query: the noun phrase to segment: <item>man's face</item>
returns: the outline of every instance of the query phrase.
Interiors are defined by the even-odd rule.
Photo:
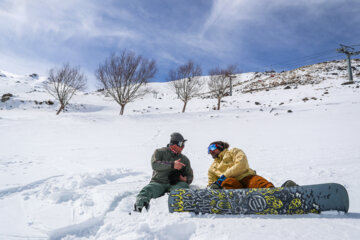
[[[216,150],[210,151],[211,156],[215,159],[216,157],[217,159],[218,154],[219,156],[220,150],[218,149],[214,149]]]
[[[172,144],[173,150],[174,148],[177,153],[181,153],[184,148],[184,145],[181,147],[176,144],[174,144],[173,146]]]

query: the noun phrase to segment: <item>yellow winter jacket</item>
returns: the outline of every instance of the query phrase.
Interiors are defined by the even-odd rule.
[[[208,171],[208,186],[215,182],[221,175],[225,175],[226,178],[235,178],[240,181],[242,179],[250,175],[256,175],[256,171],[252,170],[249,166],[247,158],[245,154],[241,149],[234,148],[230,150],[226,149],[222,151],[214,161],[210,167]]]

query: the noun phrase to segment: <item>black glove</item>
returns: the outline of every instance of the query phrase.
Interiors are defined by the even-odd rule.
[[[180,174],[181,174],[179,170],[172,170],[169,174],[168,178],[170,185],[174,185],[178,183],[180,180]]]
[[[180,170],[173,170],[169,173],[168,178],[170,185],[174,185],[178,183],[179,181],[180,183],[180,175],[185,176],[184,169],[184,168]]]

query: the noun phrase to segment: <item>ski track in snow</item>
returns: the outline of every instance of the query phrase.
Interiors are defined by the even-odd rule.
[[[54,240],[62,239],[64,237],[69,235],[81,237],[89,237],[92,235],[94,236],[98,231],[104,224],[104,218],[105,220],[107,214],[110,212],[114,211],[118,205],[124,198],[128,197],[137,193],[136,191],[132,192],[124,192],[116,196],[112,202],[111,203],[109,207],[101,216],[89,219],[83,222],[76,224],[75,224],[51,231],[48,235],[49,235],[49,239]]]
[[[33,189],[38,187],[46,182],[51,179],[63,176],[64,175],[56,175],[58,176],[54,176],[50,177],[40,180],[27,184],[23,186],[15,187],[2,190],[0,190],[0,198],[2,198],[8,196],[12,194],[19,193],[24,191]]]

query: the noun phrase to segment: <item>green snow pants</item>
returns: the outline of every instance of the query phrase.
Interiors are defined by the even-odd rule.
[[[138,206],[143,207],[145,202],[149,203],[151,198],[157,198],[162,196],[167,192],[169,192],[176,189],[183,188],[189,188],[189,185],[185,182],[179,182],[175,185],[165,184],[155,182],[151,182],[143,188],[139,193],[136,198],[136,206]]]

